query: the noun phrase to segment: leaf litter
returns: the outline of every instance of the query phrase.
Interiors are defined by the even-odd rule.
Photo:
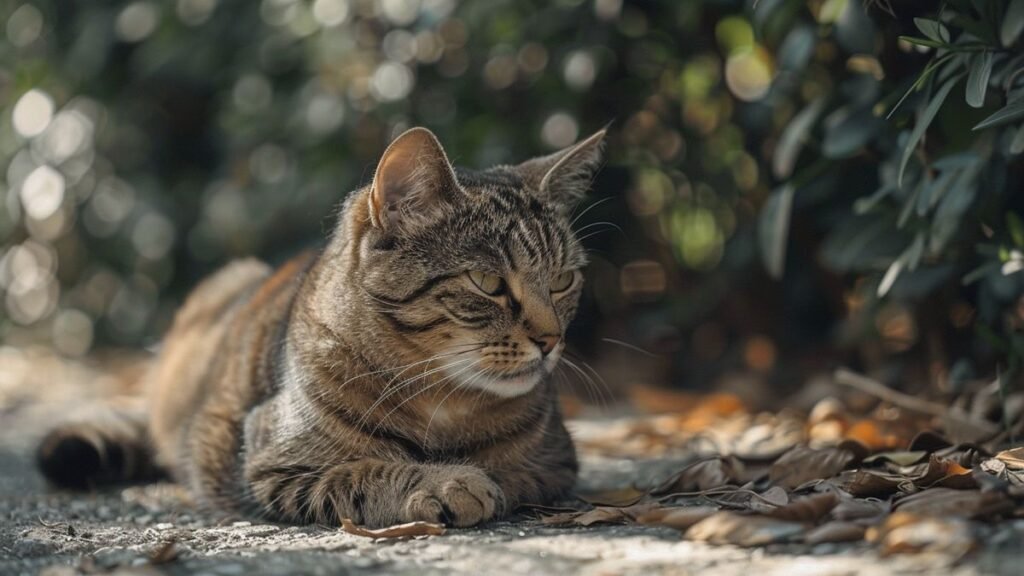
[[[580,496],[574,509],[547,513],[537,508],[541,523],[550,526],[588,526],[596,524],[634,524],[675,529],[687,540],[751,547],[779,544],[813,544],[866,541],[875,545],[881,555],[937,552],[958,558],[977,548],[980,525],[1024,517],[1024,446],[1012,444],[1014,435],[963,407],[949,406],[950,412],[941,412],[938,404],[896,393],[879,392],[880,384],[847,371],[836,378],[856,381],[853,387],[879,399],[870,410],[855,410],[836,397],[823,398],[805,415],[789,410],[774,414],[752,414],[735,396],[710,394],[703,405],[699,395],[640,388],[632,398],[638,407],[655,415],[617,422],[577,440],[582,451],[606,457],[635,459],[692,456],[691,461],[660,482]]]

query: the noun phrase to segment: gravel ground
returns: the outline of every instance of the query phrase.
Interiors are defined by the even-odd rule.
[[[48,489],[31,465],[30,448],[46,423],[74,395],[85,397],[102,393],[102,382],[65,390],[49,378],[77,376],[63,371],[58,376],[29,361],[31,379],[49,380],[49,386],[13,386],[10,361],[0,367],[0,524],[0,574],[264,574],[549,574],[569,575],[658,574],[774,575],[929,574],[1021,574],[1019,564],[1024,558],[1024,520],[990,530],[984,547],[958,563],[940,555],[904,555],[882,558],[867,544],[781,545],[758,549],[713,546],[683,541],[675,530],[636,526],[601,526],[585,528],[551,528],[525,517],[476,529],[450,530],[445,536],[403,540],[376,540],[350,535],[335,528],[274,525],[203,515],[194,509],[181,489],[169,483],[75,495]],[[679,461],[637,462],[633,460],[584,457],[580,488],[593,490],[656,482],[679,467]],[[580,433],[603,425],[600,421],[572,423]]]

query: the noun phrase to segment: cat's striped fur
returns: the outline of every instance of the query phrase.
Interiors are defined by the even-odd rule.
[[[252,259],[231,264],[198,286],[180,311],[147,378],[146,410],[116,410],[56,427],[39,447],[40,467],[54,482],[78,486],[141,478],[150,460],[188,486],[200,501],[213,506],[293,522],[338,523],[343,517],[374,526],[421,519],[467,526],[502,515],[521,503],[544,503],[572,487],[577,467],[573,444],[563,424],[549,376],[563,349],[562,336],[577,307],[585,255],[570,227],[569,211],[585,190],[599,161],[603,132],[555,155],[478,172],[453,170],[435,136],[421,128],[401,135],[385,152],[370,186],[352,193],[343,206],[339,223],[324,250],[298,257],[275,271]],[[487,292],[474,278],[488,278]]]

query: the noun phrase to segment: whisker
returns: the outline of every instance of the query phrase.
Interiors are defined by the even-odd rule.
[[[602,341],[621,346],[628,349],[645,355],[652,358],[661,358],[661,356],[643,349],[635,345],[615,339],[607,338],[601,338]]]
[[[595,201],[573,218],[569,225],[570,228],[575,225],[576,222],[591,210],[613,199],[610,195],[609,197],[605,198]]]

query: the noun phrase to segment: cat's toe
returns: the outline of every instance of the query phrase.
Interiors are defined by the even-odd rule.
[[[436,523],[444,523],[446,519],[444,507],[439,499],[429,491],[425,490],[418,490],[409,495],[404,506],[404,515],[406,521],[420,521]]]
[[[458,527],[472,526],[491,519],[503,513],[505,505],[504,495],[500,487],[482,473],[445,478],[429,489],[421,489],[412,493],[407,500],[405,508],[406,517],[411,521],[417,520],[439,522]]]

